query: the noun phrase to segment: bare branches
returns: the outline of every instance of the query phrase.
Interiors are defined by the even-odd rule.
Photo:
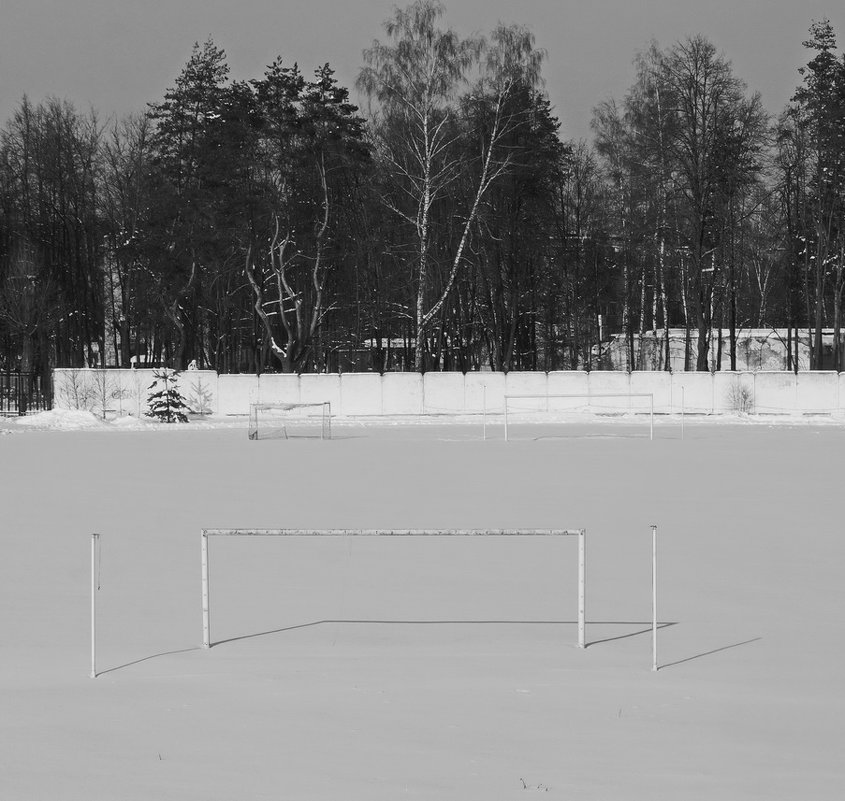
[[[405,10],[397,9],[384,27],[391,43],[374,42],[364,55],[367,66],[361,72],[357,86],[380,104],[380,124],[377,129],[384,165],[391,175],[392,192],[383,199],[387,208],[412,226],[416,259],[416,322],[415,369],[423,370],[425,330],[443,307],[454,286],[464,260],[471,232],[477,223],[485,194],[508,171],[513,157],[505,143],[523,120],[524,109],[512,103],[519,90],[533,91],[541,82],[540,69],[545,53],[534,48],[533,36],[523,27],[498,25],[488,42],[479,38],[460,39],[452,30],[439,27],[444,6],[432,0],[418,0]],[[451,214],[462,219],[459,238],[437,297],[430,298],[433,258],[438,245],[432,219],[441,203],[453,203],[464,190],[469,166],[474,187],[465,197],[465,211]],[[469,95],[459,96],[471,67],[481,68],[481,76]],[[468,144],[474,139],[479,144],[475,163],[467,161]]]

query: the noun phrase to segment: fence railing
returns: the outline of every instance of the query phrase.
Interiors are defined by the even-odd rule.
[[[51,408],[52,400],[50,381],[45,382],[41,374],[35,373],[13,372],[0,372],[0,416],[6,416],[25,415],[30,412],[46,410]]]

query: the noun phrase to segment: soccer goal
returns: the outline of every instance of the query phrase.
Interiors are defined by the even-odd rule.
[[[213,644],[211,631],[212,589],[210,565],[209,542],[212,537],[423,537],[549,537],[574,536],[578,541],[577,582],[577,644],[581,649],[586,647],[586,626],[585,617],[586,595],[586,529],[414,529],[408,530],[386,529],[250,529],[227,528],[223,529],[202,529],[201,536],[202,605],[202,646],[209,649]]]
[[[533,432],[540,426],[557,428],[561,426],[576,423],[618,420],[643,423],[649,439],[654,439],[654,396],[649,393],[576,393],[572,394],[513,394],[504,396],[504,432],[506,441],[515,437],[521,428],[530,427]]]
[[[275,438],[290,438],[295,437],[331,439],[331,404],[327,401],[322,402],[284,403],[250,403],[248,437],[252,440]]]

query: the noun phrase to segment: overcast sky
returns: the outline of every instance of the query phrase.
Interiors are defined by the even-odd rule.
[[[382,24],[397,3],[386,0],[69,0],[0,0],[0,124],[9,118],[25,93],[35,102],[51,95],[71,100],[79,109],[96,108],[102,117],[144,110],[146,102],[159,100],[187,60],[193,43],[210,37],[227,52],[232,78],[257,78],[278,54],[288,63],[296,61],[306,75],[326,61],[334,67],[341,82],[351,87],[362,61],[361,52],[375,38],[384,38]],[[592,108],[603,99],[623,96],[632,79],[632,59],[653,37],[664,47],[696,32],[704,34],[733,62],[736,73],[762,95],[766,109],[779,113],[800,80],[796,70],[808,60],[801,44],[813,19],[830,18],[845,44],[845,2],[836,0],[568,0],[447,0],[447,23],[463,35],[488,32],[497,21],[524,23],[535,33],[537,44],[549,53],[544,70],[547,91],[563,124],[564,138],[588,137]]]

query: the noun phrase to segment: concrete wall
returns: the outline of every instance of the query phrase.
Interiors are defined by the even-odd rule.
[[[668,372],[651,372],[639,371],[630,373],[630,390],[632,394],[653,394],[654,412],[662,414],[680,411],[680,404],[677,409],[673,406],[672,374]],[[640,399],[635,408],[645,408],[649,399]]]
[[[259,401],[259,377],[252,375],[219,375],[218,380],[218,405],[215,413],[222,415],[239,414],[248,414],[250,403]]]
[[[589,374],[588,383],[588,393],[595,398],[588,402],[590,406],[598,409],[625,412],[634,405],[642,404],[644,409],[646,399],[640,398],[630,398],[631,388],[631,376],[626,372],[617,373],[613,372],[594,371]],[[577,405],[583,405],[583,401],[579,401]]]
[[[718,413],[747,412],[751,411],[750,405],[753,398],[747,395],[747,389],[743,389],[740,385],[737,372],[726,371],[713,374],[712,383],[713,412]]]
[[[714,391],[712,375],[708,373],[682,373],[672,373],[673,409],[678,410],[682,407],[687,411],[693,413],[712,413],[714,406]]]
[[[300,403],[300,380],[298,375],[292,374],[263,374],[258,378],[257,389],[253,400],[258,403]],[[251,384],[245,381],[244,383]]]
[[[712,373],[620,372],[486,373],[387,373],[347,373],[340,375],[221,375],[208,371],[186,371],[179,376],[179,387],[195,414],[247,415],[251,402],[330,402],[334,416],[360,416],[442,414],[474,414],[503,412],[505,395],[595,395],[618,394],[623,397],[595,399],[591,405],[623,410],[647,410],[649,401],[626,397],[631,394],[653,394],[655,413],[679,413],[682,407],[692,414],[845,414],[845,373],[821,372],[722,372]],[[107,417],[125,414],[144,415],[153,372],[147,369],[127,370],[59,369],[54,371],[54,407],[69,409],[85,409]],[[585,405],[585,400],[541,399],[520,400],[518,408],[561,410]]]
[[[803,413],[829,413],[835,410],[841,409],[839,394],[839,382],[840,376],[834,372],[814,372],[800,375],[796,387],[796,410]]]
[[[382,414],[389,415],[419,415],[423,413],[423,398],[424,376],[419,373],[386,373],[382,376],[374,374],[374,378],[381,383],[382,401]]]
[[[423,375],[423,412],[427,414],[460,414],[466,411],[465,400],[465,376],[461,373],[440,373],[430,372]]]
[[[504,397],[506,393],[506,378],[504,374],[500,373],[478,372],[480,373],[466,373],[464,381],[464,408],[466,412],[481,413],[486,409],[491,412],[502,412],[504,408]]]
[[[796,396],[797,382],[795,373],[785,372],[767,372],[755,373],[754,380],[754,411],[759,414],[768,414],[782,412],[792,412],[796,410]]]
[[[546,408],[548,391],[548,378],[545,372],[511,372],[506,375],[506,394],[510,396],[526,395],[531,396],[544,396],[540,398],[515,398],[510,402],[513,408],[524,410],[542,410]]]
[[[340,376],[341,398],[341,406],[339,414],[344,416],[367,415],[379,415],[383,414],[382,399],[382,387],[381,376],[376,373],[345,373]],[[417,374],[406,374],[413,375],[416,379]]]
[[[331,411],[333,415],[341,414],[342,399],[341,390],[341,376],[336,374],[325,375],[319,374],[303,374],[299,379],[300,402],[306,403],[313,402],[324,402],[328,401],[331,405]]]
[[[68,368],[53,370],[54,408],[87,410],[104,417],[128,415],[143,416],[148,408],[149,389],[154,380],[153,369],[111,369],[105,370]],[[186,371],[179,376],[177,385],[192,412],[199,414],[218,414],[221,407],[219,395],[222,378],[244,378],[240,376],[225,377],[211,371]]]
[[[556,371],[548,374],[547,384],[549,396],[585,395],[590,391],[590,373],[575,371]],[[579,406],[583,401],[566,397],[551,397],[548,402],[549,411],[563,411]]]

